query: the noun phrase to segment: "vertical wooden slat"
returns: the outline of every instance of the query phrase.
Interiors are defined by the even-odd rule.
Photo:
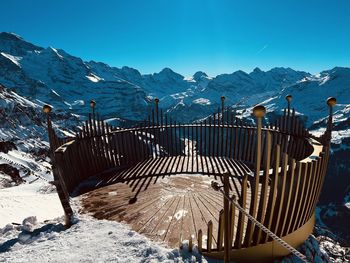
[[[287,234],[291,233],[291,229],[292,223],[293,222],[296,220],[296,215],[295,211],[296,205],[298,198],[300,185],[301,177],[301,164],[302,163],[298,162],[296,164],[296,183],[294,189],[294,194],[292,195],[292,199],[291,204],[292,204],[290,213],[285,215],[288,217],[288,225],[286,230],[286,234]]]
[[[292,159],[292,160],[289,166],[289,173],[288,173],[290,176],[289,180],[287,181],[288,187],[288,191],[285,202],[284,203],[284,213],[283,220],[281,228],[281,236],[285,236],[286,232],[285,232],[287,221],[287,219],[290,220],[290,218],[287,218],[288,213],[292,196],[292,192],[294,185],[293,186],[294,181],[295,167],[295,159]]]
[[[245,216],[244,214],[240,212],[239,214],[238,225],[235,242],[235,248],[236,246],[239,250],[242,246],[242,241],[244,232],[244,228]],[[246,208],[247,190],[247,185],[248,177],[249,176],[245,175],[242,182],[242,190],[241,197],[239,201],[241,207],[244,209]]]
[[[221,211],[220,209],[219,218],[218,235],[217,240],[217,247],[218,251],[222,251],[223,247],[223,243],[224,231],[224,210],[222,209]]]
[[[223,156],[227,158],[229,156],[229,152],[228,145],[230,140],[229,139],[229,130],[228,119],[227,121],[227,125],[226,123],[225,128],[223,128],[223,131],[225,131],[226,138],[225,141],[225,147],[224,154]]]
[[[178,146],[179,146],[177,138],[178,138],[177,135],[177,131],[176,133],[177,124],[175,119],[174,124],[174,128],[173,126],[174,134],[174,138],[175,152],[175,156],[179,155],[178,154]]]
[[[258,118],[257,119],[257,126],[256,147],[255,172],[254,179],[254,183],[252,187],[252,197],[250,207],[250,213],[253,217],[257,217],[256,216],[258,205],[259,191],[260,183],[259,185],[260,176],[261,154],[261,138],[262,134],[261,130],[262,126],[262,118],[260,117]],[[246,239],[246,244],[248,247],[251,246],[252,238],[253,238],[254,228],[255,224],[250,220],[248,221]]]
[[[213,231],[213,224],[211,220],[210,220],[207,225],[207,251],[210,253],[212,249],[212,245]]]
[[[242,128],[238,127],[236,128],[235,129],[235,142],[234,155],[234,159],[240,160],[239,159],[239,144],[241,137],[241,129]]]
[[[100,160],[98,154],[97,145],[95,137],[95,131],[94,126],[92,122],[91,114],[89,112],[89,127],[90,131],[89,136],[91,141],[91,145],[93,150],[94,158],[96,161],[96,172],[100,170],[101,165]]]
[[[204,149],[203,147],[204,152],[204,156],[207,156],[208,154],[207,138],[207,129],[208,131],[207,125],[206,118],[204,121],[204,147],[203,145]]]
[[[234,136],[233,131],[234,133],[233,122],[233,113],[231,113],[231,120],[229,125],[230,131],[229,149],[229,152],[228,157],[231,158],[233,157],[233,150],[232,152],[234,145]]]
[[[198,250],[201,254],[202,250],[203,238],[203,236],[201,228],[198,232],[198,239],[197,237],[198,241]]]
[[[266,139],[265,164],[264,175],[261,195],[260,200],[259,210],[257,218],[258,220],[259,221],[266,225],[266,209],[268,201],[267,196],[269,185],[270,173],[269,175],[270,170],[271,154],[271,134],[268,130],[266,134]],[[260,228],[259,227],[255,245],[256,243],[256,245],[260,243],[261,235],[262,233]]]
[[[297,208],[295,216],[295,220],[292,227],[291,232],[297,229],[300,224],[301,220],[302,208],[304,198],[307,179],[308,169],[309,171],[308,163],[301,163],[301,171],[303,179],[300,191],[300,196],[298,199],[297,204]]]
[[[277,215],[274,226],[273,227],[273,231],[276,235],[280,236],[280,232],[279,227],[280,227],[283,204],[285,194],[286,182],[287,177],[288,161],[289,160],[288,155],[287,153],[284,153],[283,158],[283,168],[281,173],[281,177],[279,181],[283,181],[279,184],[279,191],[277,203]]]
[[[198,158],[200,153],[199,150],[199,139],[198,128],[198,124],[196,124],[195,129],[195,134],[196,138],[195,143],[196,141],[196,147],[195,151],[196,155],[196,170],[194,171],[199,172],[199,162]]]
[[[108,139],[108,152],[110,159],[111,163],[111,167],[116,167],[117,165],[115,158],[115,156],[113,154],[113,146],[110,127],[107,122],[106,125],[106,135]]]
[[[274,213],[276,202],[277,191],[278,183],[279,170],[280,156],[280,146],[278,143],[275,147],[274,151],[275,155],[274,169],[273,174],[272,183],[270,187],[269,196],[269,202],[267,211],[270,211],[268,215],[268,229],[271,229],[273,217],[274,217]],[[265,234],[265,239],[264,243],[266,243],[267,242],[269,237]]]
[[[305,194],[303,202],[302,215],[301,220],[298,227],[302,226],[306,221],[307,220],[307,216],[306,211],[310,201],[310,193],[312,185],[312,179],[316,166],[315,167],[316,162],[314,161],[312,161],[310,167],[310,169],[307,176],[308,176],[307,184],[306,187]]]
[[[191,158],[192,162],[191,165],[192,163],[191,168],[191,172],[194,172],[194,128],[192,124],[191,126]]]
[[[313,208],[315,200],[315,193],[319,176],[319,171],[321,167],[320,165],[322,162],[322,157],[320,157],[316,160],[315,169],[315,170],[312,176],[312,185],[310,195],[310,205],[307,210],[306,215],[306,220],[311,217],[311,216],[313,212]]]
[[[233,241],[234,236],[235,224],[235,219],[236,215],[235,210],[235,206],[232,201],[230,205],[230,219],[231,217],[230,222],[231,226],[230,227],[231,232],[230,235],[231,233],[230,240],[231,240],[230,244],[231,248],[233,243],[234,245],[234,239]]]
[[[212,152],[211,149],[212,143],[211,138],[212,128],[211,115],[209,118],[209,123],[208,138],[208,142],[207,146],[208,150],[208,154],[206,155],[211,156]]]
[[[220,138],[221,140],[220,131],[220,108],[218,108],[218,112],[217,125],[217,145],[216,156],[219,157],[220,153],[221,143]]]
[[[94,120],[93,124],[94,130],[94,136],[96,143],[97,150],[97,154],[99,159],[100,166],[100,170],[101,172],[104,168],[104,161],[102,155],[101,145],[100,140],[100,132],[99,127],[98,114],[96,119],[95,117]]]
[[[212,152],[211,156],[215,156],[216,155],[215,146],[216,144],[217,146],[217,142],[215,142],[216,138],[215,134],[216,130],[216,121],[215,116],[216,116],[214,112],[213,121],[213,137],[211,142],[212,148]]]

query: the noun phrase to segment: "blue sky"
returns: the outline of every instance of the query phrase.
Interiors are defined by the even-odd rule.
[[[350,66],[350,1],[346,0],[327,1],[323,0],[269,0],[265,1],[205,0],[127,0],[123,1],[115,0],[106,1],[40,0],[33,1],[17,0],[1,0],[0,31],[15,32],[27,40],[43,47],[51,46],[64,49],[69,53],[87,60],[101,61],[117,67],[125,65],[139,69],[143,73],[159,72],[163,67],[169,67],[187,77],[200,69],[211,75],[232,72],[239,69],[249,72],[256,67],[266,70],[276,66],[290,67],[314,73],[337,66]]]

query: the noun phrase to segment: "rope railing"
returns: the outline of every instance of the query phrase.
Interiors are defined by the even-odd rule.
[[[296,256],[303,262],[308,263],[310,262],[305,255],[300,252],[292,246],[279,237],[273,232],[268,228],[266,227],[259,221],[253,216],[250,214],[242,207],[240,205],[237,201],[235,196],[230,197],[226,192],[213,181],[212,180],[212,185],[214,189],[221,192],[226,200],[227,200],[237,208],[239,212],[243,213],[248,219],[252,222],[260,229],[264,232],[270,237],[277,242],[286,249],[292,253]]]

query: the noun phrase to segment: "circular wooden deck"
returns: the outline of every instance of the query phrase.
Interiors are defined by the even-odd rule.
[[[205,166],[210,169],[202,172],[208,174],[189,174],[191,172],[178,168],[178,170],[171,169],[171,158],[160,158],[155,162],[146,161],[124,170],[116,173],[97,183],[100,187],[82,195],[82,202],[84,211],[99,219],[113,220],[127,223],[131,228],[155,241],[163,242],[170,247],[178,247],[181,240],[188,240],[191,235],[194,239],[195,244],[199,228],[203,230],[205,240],[207,225],[210,219],[213,223],[213,233],[217,233],[219,213],[223,206],[223,198],[221,193],[214,191],[210,185],[212,180],[222,180],[220,173],[229,170],[232,174],[230,184],[232,193],[239,197],[241,193],[241,177],[248,172],[247,166],[238,161],[221,158],[207,158],[212,165]],[[178,167],[182,167],[181,162],[192,158],[185,158],[177,157],[173,161]],[[188,168],[202,163],[189,163]],[[248,189],[247,202],[250,203],[250,193]],[[225,162],[230,168],[226,167]],[[216,244],[216,236],[214,240]]]

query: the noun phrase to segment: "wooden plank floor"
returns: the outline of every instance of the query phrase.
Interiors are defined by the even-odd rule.
[[[249,170],[247,166],[240,162],[221,158],[204,158],[193,159],[180,156],[145,160],[127,169],[109,175],[98,182],[98,188],[82,195],[82,200],[84,212],[91,213],[98,219],[105,219],[128,223],[133,230],[145,235],[153,240],[163,242],[170,247],[178,247],[182,240],[188,240],[191,235],[195,244],[199,228],[203,231],[204,239],[206,239],[207,222],[213,221],[214,244],[216,244],[219,213],[223,206],[223,198],[221,193],[214,191],[210,185],[212,180],[222,181],[222,173],[228,171],[232,174],[230,182],[231,193],[239,197],[241,193],[241,179]],[[194,169],[187,169],[194,165],[200,169],[200,174]],[[250,204],[250,187],[247,196],[247,203]]]
[[[204,235],[206,235],[207,224],[210,220],[213,222],[214,244],[216,243],[219,212],[223,207],[223,198],[221,193],[214,191],[209,184],[214,180],[214,176],[195,175],[189,175],[181,174],[162,178],[158,178],[157,183],[151,183],[146,190],[137,193],[130,184],[124,183],[118,183],[102,187],[91,191],[82,195],[82,203],[84,208],[84,212],[92,213],[95,218],[113,220],[129,224],[133,230],[145,235],[153,240],[163,242],[170,247],[178,247],[182,240],[188,240],[191,234],[196,244],[198,229],[202,229]],[[233,193],[239,195],[240,189],[240,184],[237,178],[233,178],[231,183]]]

